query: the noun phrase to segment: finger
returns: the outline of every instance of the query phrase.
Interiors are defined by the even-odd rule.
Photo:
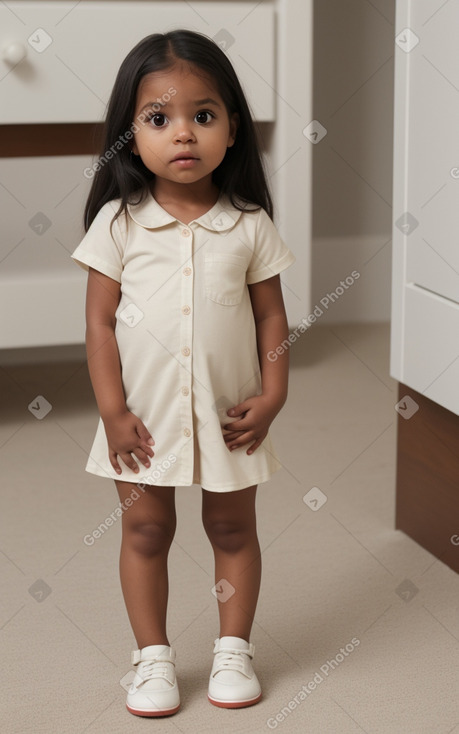
[[[130,453],[120,453],[119,455],[120,457],[126,465],[126,466],[136,473],[140,472],[139,471],[139,468],[137,463]]]
[[[244,431],[234,431],[223,435],[224,440],[226,443],[230,442],[244,434]]]
[[[154,452],[151,445],[148,444],[142,441],[140,448],[144,453],[150,457],[154,457]]]
[[[241,410],[241,406],[235,406],[232,408],[228,409],[226,414],[231,417],[234,417],[239,415],[243,413],[245,411]]]
[[[138,435],[142,442],[148,447],[155,445],[155,441],[146,427],[140,419],[136,426],[136,430]]]
[[[122,470],[116,458],[117,454],[113,451],[109,451],[109,459],[112,466],[117,473],[120,474]]]
[[[227,415],[232,416],[230,417],[240,415],[248,411],[249,406],[247,405],[246,400],[238,405],[234,406],[227,411]]]
[[[222,427],[226,430],[242,430],[247,427],[244,421],[245,421],[246,416],[245,415],[239,420],[233,421],[233,422],[225,425]]]
[[[249,408],[245,408],[245,410],[237,410],[233,415],[230,410],[229,412],[228,410],[227,415],[231,420],[232,417],[232,421],[225,426],[225,427],[240,423],[241,422],[246,418],[248,411],[249,413]]]
[[[244,439],[245,434],[238,434],[238,435],[230,437],[227,438],[229,439],[224,441],[227,446],[236,446],[242,445],[248,442],[246,441],[252,439],[255,437],[251,435],[249,439]]]
[[[151,464],[150,463],[149,457],[142,449],[138,448],[135,448],[132,453],[138,458],[140,462],[146,466],[148,468],[149,468]]]
[[[256,449],[260,446],[263,440],[264,439],[258,439],[250,446],[246,453],[249,455],[253,454]]]
[[[228,443],[227,445],[230,451],[231,451],[245,445],[254,439],[255,437],[252,432],[246,432],[233,441]]]
[[[228,424],[221,427],[226,431],[240,431],[245,429],[246,427],[244,424],[240,425],[239,422],[235,422],[235,424]]]

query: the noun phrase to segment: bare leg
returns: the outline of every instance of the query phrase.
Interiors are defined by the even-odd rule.
[[[217,586],[223,578],[234,587],[235,591],[226,601],[218,601],[220,621],[220,636],[235,636],[249,641],[250,633],[258,599],[261,577],[261,554],[256,529],[255,501],[257,485],[238,491],[217,493],[202,489],[202,518],[204,527],[213,549],[215,557],[215,582]]]
[[[139,498],[134,500],[132,505],[124,510],[122,517],[122,539],[119,564],[121,585],[129,618],[139,649],[151,645],[162,644],[170,646],[166,631],[167,604],[169,587],[167,563],[168,553],[176,530],[175,487],[159,487],[147,485],[144,492],[133,483],[114,480],[122,503],[129,497],[135,497],[135,492],[139,493]]]

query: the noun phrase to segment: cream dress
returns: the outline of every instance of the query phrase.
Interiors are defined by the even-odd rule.
[[[107,478],[160,486],[190,486],[197,483],[209,491],[224,492],[237,490],[267,481],[281,466],[268,433],[260,447],[250,456],[246,453],[250,443],[231,452],[224,443],[222,426],[238,419],[227,416],[226,411],[249,397],[261,394],[261,377],[257,349],[255,324],[247,285],[272,277],[291,265],[296,259],[280,237],[264,209],[241,212],[223,195],[206,214],[185,225],[161,207],[149,192],[145,200],[129,207],[129,217],[122,215],[114,222],[111,238],[108,228],[121,200],[109,201],[99,212],[72,257],[83,268],[93,267],[121,284],[121,299],[116,312],[116,335],[122,370],[122,378],[128,409],[143,421],[155,440],[154,456],[148,469],[136,460],[141,470],[136,474],[119,459],[122,473],[117,475],[110,463],[104,424],[100,418],[86,467],[88,472]]]

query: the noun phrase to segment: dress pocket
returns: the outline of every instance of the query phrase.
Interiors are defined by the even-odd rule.
[[[206,297],[215,302],[224,305],[238,305],[241,301],[246,281],[246,259],[241,256],[228,253],[205,253],[204,268],[205,291]]]

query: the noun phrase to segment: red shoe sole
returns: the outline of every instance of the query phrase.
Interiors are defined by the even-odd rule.
[[[126,705],[127,710],[131,713],[138,716],[148,717],[165,716],[171,715],[175,713],[180,709],[180,705],[173,709],[166,710],[162,711],[151,711],[151,712],[133,709]]]
[[[228,702],[218,701],[213,699],[208,696],[208,699],[210,703],[216,706],[224,708],[239,708],[246,707],[255,704],[261,699],[262,695],[260,692],[260,695],[253,699],[245,701],[233,702]]]

